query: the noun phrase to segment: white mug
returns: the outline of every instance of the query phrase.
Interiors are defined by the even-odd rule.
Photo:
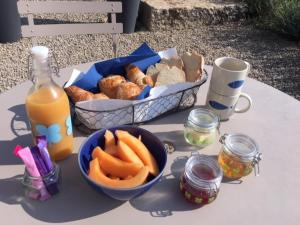
[[[250,96],[244,93],[241,93],[237,95],[233,96],[228,96],[220,95],[216,93],[212,90],[210,88],[206,101],[206,107],[211,110],[217,115],[219,116],[220,120],[226,120],[235,113],[243,113],[249,110],[250,109],[252,105],[252,101]],[[246,106],[242,109],[235,108],[240,98],[245,98],[247,101],[247,106]]]
[[[250,64],[242,60],[230,57],[223,57],[215,60],[213,66],[212,76],[210,84],[210,88],[215,92],[219,94],[227,96],[231,96],[238,95],[241,91],[244,84],[247,76],[250,71]]]

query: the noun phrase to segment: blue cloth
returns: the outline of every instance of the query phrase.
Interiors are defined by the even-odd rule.
[[[126,78],[126,73],[124,67],[129,64],[133,64],[141,70],[145,72],[148,67],[160,61],[161,59],[159,55],[154,51],[144,42],[140,47],[130,54],[129,56],[116,58],[100,62],[95,63],[84,75],[80,80],[76,81],[73,85],[92,92],[96,93],[100,92],[98,85],[98,82],[104,77],[111,74],[115,74],[122,75]],[[140,96],[136,98],[140,100],[148,97],[151,88],[147,86],[143,91]]]

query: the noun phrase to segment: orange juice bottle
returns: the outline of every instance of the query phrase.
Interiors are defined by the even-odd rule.
[[[68,97],[62,88],[55,83],[52,79],[52,74],[49,63],[48,56],[49,48],[42,46],[34,46],[31,50],[34,84],[30,90],[26,99],[26,107],[27,115],[30,121],[33,137],[40,135],[46,136],[48,144],[48,150],[53,161],[62,160],[71,154],[73,150],[73,138],[72,127]]]

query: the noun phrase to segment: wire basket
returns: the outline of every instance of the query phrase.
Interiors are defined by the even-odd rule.
[[[73,123],[79,130],[85,133],[90,133],[96,130],[109,127],[128,124],[133,125],[148,122],[166,115],[193,107],[197,100],[197,94],[200,88],[207,80],[208,75],[205,69],[201,80],[197,81],[193,86],[180,91],[145,101],[122,107],[112,110],[104,111],[90,110],[82,108],[71,103],[71,108]]]

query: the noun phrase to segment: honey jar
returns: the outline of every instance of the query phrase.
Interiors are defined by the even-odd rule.
[[[185,198],[190,202],[200,205],[208,204],[215,200],[218,194],[221,182],[223,175],[222,171],[217,162],[213,157],[204,155],[194,154],[188,160],[185,166],[185,169],[180,179],[180,189]]]
[[[189,144],[199,146],[197,147],[203,148],[209,145],[214,143],[218,134],[219,122],[219,118],[211,111],[207,109],[203,108],[199,108],[191,111],[185,123],[184,135],[185,139]]]
[[[223,171],[225,177],[236,179],[246,176],[250,174],[254,167],[255,175],[259,175],[259,162],[262,158],[262,154],[258,151],[258,146],[255,141],[251,138],[243,134],[224,134],[220,139],[221,144],[222,142],[222,147],[218,157],[218,161]]]

